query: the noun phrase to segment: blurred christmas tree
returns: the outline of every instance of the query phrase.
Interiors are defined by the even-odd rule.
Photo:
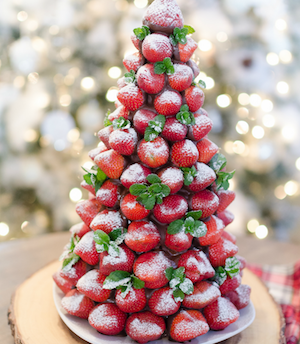
[[[145,8],[151,1],[143,0],[128,1],[124,0],[2,0],[0,7],[0,169],[0,240],[34,235],[45,232],[66,230],[78,220],[73,203],[88,195],[78,188],[83,176],[80,166],[89,166],[87,152],[98,144],[97,132],[101,127],[107,108],[113,109],[117,91],[116,80],[126,72],[122,64],[123,56],[135,50],[128,36],[134,27],[138,27]],[[237,200],[231,207],[237,218],[230,228],[236,234],[255,233],[261,239],[269,235],[284,240],[300,240],[299,230],[300,213],[296,211],[299,205],[300,135],[299,98],[297,94],[300,32],[299,28],[300,6],[295,0],[243,0],[177,0],[187,21],[197,30],[193,37],[199,41],[196,57],[203,71],[200,76],[207,84],[205,107],[214,122],[213,139],[227,155],[230,167],[239,167],[231,186],[237,193]]]

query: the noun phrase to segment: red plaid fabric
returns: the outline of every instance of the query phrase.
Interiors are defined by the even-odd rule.
[[[280,303],[286,322],[285,336],[288,344],[297,344],[300,337],[300,260],[296,264],[290,265],[270,265],[260,266],[251,264],[247,264],[247,267],[258,276],[259,276],[269,289],[270,293],[279,305]]]

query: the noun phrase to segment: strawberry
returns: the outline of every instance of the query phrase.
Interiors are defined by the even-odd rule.
[[[68,281],[73,285],[76,285],[77,281],[87,272],[87,267],[86,263],[82,260],[79,260],[78,262],[71,266],[72,265],[67,265],[67,266],[60,270],[59,275],[63,278]]]
[[[178,267],[184,267],[186,276],[188,278],[194,283],[214,276],[215,272],[206,256],[203,251],[197,249],[193,249],[186,252],[181,255],[178,263]]]
[[[235,276],[231,278],[229,275],[221,286],[220,284],[220,291],[222,295],[222,296],[227,293],[234,290],[240,286],[241,282],[241,276],[239,275]]]
[[[180,61],[183,62],[188,62],[197,48],[198,46],[197,44],[191,37],[187,36],[187,43],[185,44],[178,43],[179,57]]]
[[[81,185],[82,189],[83,188],[89,192],[93,195],[94,198],[96,194],[95,193],[95,187],[94,189],[93,185],[88,184],[85,180],[83,180],[80,185]]]
[[[166,119],[166,120],[163,131],[162,132],[162,136],[167,140],[173,142],[179,141],[183,140],[186,136],[188,131],[188,127],[184,124],[180,123],[175,117],[170,117]]]
[[[117,99],[116,100],[114,104],[116,108],[121,107],[119,106],[123,106],[121,102]],[[122,80],[125,80],[125,77],[123,77],[124,79]]]
[[[126,245],[131,249],[136,252],[146,252],[151,250],[155,248],[159,244],[160,240],[160,235],[158,230],[156,226],[152,222],[144,221],[140,221],[138,222],[133,222],[128,226],[128,230],[126,234],[125,241]]]
[[[220,218],[223,222],[225,226],[227,226],[231,223],[233,222],[234,218],[234,214],[228,210],[224,210],[224,211],[217,214],[218,218]]]
[[[223,231],[222,236],[223,238],[228,240],[232,242],[234,244],[236,244],[236,238],[233,234],[229,233],[231,232]]]
[[[94,231],[90,231],[84,235],[76,245],[74,251],[74,253],[81,257],[81,259],[90,265],[96,265],[99,261],[99,253],[96,251],[95,242],[93,239]]]
[[[195,123],[194,125],[189,127],[188,137],[192,140],[198,141],[204,138],[211,130],[213,126],[213,124],[210,118],[202,113],[203,112],[199,111],[195,113],[194,112]],[[197,148],[199,151],[198,147]],[[200,157],[200,152],[199,155]]]
[[[144,135],[145,131],[148,126],[149,121],[154,119],[157,115],[156,113],[150,110],[146,109],[139,109],[135,114],[133,119],[133,123],[135,128],[140,134]]]
[[[61,303],[61,304],[65,311],[74,316],[76,316],[83,319],[88,319],[89,314],[92,309],[93,309],[95,305],[93,301],[92,300],[75,289],[70,291],[62,298]]]
[[[99,202],[103,205],[107,207],[114,207],[119,199],[120,198],[120,194],[118,190],[118,186],[111,181],[112,180],[107,180],[97,192],[96,197]]]
[[[127,86],[126,79],[125,81],[125,76],[122,77],[117,80],[117,85],[119,89],[119,90],[124,87]],[[116,107],[117,109],[120,105],[123,106],[117,99],[118,103]]]
[[[184,231],[174,234],[165,233],[165,246],[172,250],[176,252],[181,252],[186,250],[189,249],[192,243],[193,237],[191,234],[187,233],[187,234]]]
[[[169,85],[174,89],[179,92],[181,92],[185,90],[189,87],[190,87],[194,77],[192,69],[188,66],[184,64],[174,64],[175,73],[168,76]]]
[[[99,270],[93,269],[88,272],[78,280],[76,287],[78,291],[85,295],[94,301],[99,302],[103,302],[107,300],[109,298],[111,291],[103,288],[103,283],[106,277],[106,276],[102,274]]]
[[[121,104],[117,109],[108,116],[108,120],[112,122],[116,119],[122,117],[126,120],[128,120],[129,113],[128,109],[127,109]]]
[[[96,216],[92,222],[90,227],[93,231],[100,230],[101,230],[108,234],[109,233],[113,230],[117,228],[124,227],[126,227],[127,221],[121,216],[120,212],[119,212],[115,210],[109,210],[105,209]]]
[[[176,220],[180,219],[184,216],[188,209],[188,204],[186,200],[183,196],[177,195],[170,195],[166,197],[163,200],[162,204],[156,204],[153,209],[153,214],[158,221],[162,223],[166,223],[168,224]]]
[[[154,291],[150,298],[148,302],[149,307],[152,313],[153,313],[160,316],[167,316],[171,315],[175,313],[179,310],[181,303],[180,301],[175,301],[173,294],[173,290],[169,287],[165,287]]]
[[[188,187],[191,191],[196,192],[197,192],[201,191],[205,189],[215,181],[217,177],[213,169],[210,168],[210,167],[203,163],[196,162],[195,166],[197,171],[197,174],[193,181]]]
[[[57,286],[62,290],[64,294],[66,294],[74,288],[75,288],[74,284],[72,283],[68,280],[60,276],[60,270],[56,272],[52,275],[52,277]]]
[[[192,294],[190,295],[186,295],[182,303],[183,306],[189,308],[197,309],[201,309],[213,302],[221,296],[221,294],[219,288],[218,288],[212,284],[206,281],[199,281],[194,284],[194,290]]]
[[[133,221],[137,220],[141,220],[148,216],[150,212],[150,210],[148,210],[141,204],[136,201],[137,197],[128,193],[123,199],[121,202],[121,209],[122,213],[126,216],[126,218]]]
[[[205,319],[199,310],[181,310],[172,320],[170,327],[170,334],[171,338],[175,341],[180,342],[188,341],[204,334],[209,331],[209,327]]]
[[[114,179],[119,178],[122,173],[125,166],[125,158],[114,150],[112,149],[107,151],[106,151],[96,156],[95,161],[95,162],[98,166],[109,178]]]
[[[91,159],[94,160],[97,155],[103,152],[108,150],[108,149],[103,142],[101,142],[99,143],[97,148],[91,150],[88,154]]]
[[[133,313],[142,311],[145,307],[147,303],[146,295],[145,290],[144,288],[139,289],[135,289],[133,286],[132,288],[126,296],[124,299],[121,295],[122,293],[121,289],[116,290],[115,297],[115,301],[117,306],[124,312],[129,313]]]
[[[141,53],[139,52],[135,52],[135,53],[127,55],[125,57],[123,60],[123,64],[128,71],[129,72],[132,70],[134,70],[134,72],[137,72],[138,68],[143,64],[143,57]]]
[[[195,112],[200,109],[201,106],[203,105],[205,96],[204,97],[204,93],[199,87],[193,86],[191,86],[185,90],[184,94],[186,103],[189,107],[189,109],[191,112]]]
[[[160,177],[162,184],[166,185],[170,188],[170,192],[171,194],[175,194],[182,188],[184,180],[183,174],[181,170],[175,167],[168,167],[158,172],[158,176]]]
[[[140,88],[134,84],[131,83],[126,86],[120,89],[117,95],[117,99],[130,111],[134,111],[138,109],[143,105],[144,101],[144,95]]]
[[[69,231],[70,231],[73,236],[79,236],[77,237],[82,238],[86,233],[90,231],[90,229],[85,223],[81,222],[77,224],[76,224],[71,227]]]
[[[202,140],[197,143],[197,146],[196,144],[199,154],[199,156],[198,161],[203,163],[207,164],[218,151],[219,149],[217,145],[208,139],[209,138],[204,137]]]
[[[245,268],[247,263],[245,258],[239,255],[234,256],[239,260],[240,264],[240,271],[244,269]]]
[[[136,148],[138,139],[136,131],[132,128],[128,128],[130,129],[118,129],[113,131],[110,135],[109,140],[109,144],[111,147],[113,149],[118,153],[122,155],[132,155],[134,152]]]
[[[111,125],[106,127],[105,127],[98,132],[98,136],[99,138],[104,144],[107,148],[107,150],[112,148],[110,146],[109,143],[109,137],[110,135],[113,131],[113,126]],[[102,150],[101,153],[106,151],[106,150]],[[95,160],[96,156],[94,159]]]
[[[161,166],[167,163],[169,156],[169,147],[167,143],[163,138],[159,137],[158,137],[151,141],[148,142],[143,139],[139,144],[137,150],[138,156],[143,163],[152,168],[156,168]]]
[[[176,91],[168,90],[166,90],[160,94],[155,98],[154,103],[155,110],[160,114],[166,116],[173,116],[177,114],[180,110],[181,107],[183,103],[181,95]]]
[[[130,37],[132,42],[136,49],[140,51],[141,49],[140,41],[134,33],[132,33]]]
[[[159,61],[163,61],[165,58],[170,57],[173,55],[173,49],[169,39],[167,36],[161,34],[153,33],[155,34],[148,35],[144,40],[142,46],[142,51],[145,58],[150,62],[154,63]]]
[[[120,178],[120,180],[123,186],[129,189],[131,185],[138,183],[137,184],[147,183],[147,179],[146,179],[149,174],[151,174],[151,170],[148,168],[140,164],[136,163],[131,165],[123,172],[123,173]]]
[[[167,284],[168,280],[165,275],[165,270],[169,267],[173,266],[174,263],[166,257],[163,251],[151,251],[153,252],[148,252],[141,255],[137,258],[134,264],[133,270],[135,275],[140,279],[145,282],[145,288],[155,289],[160,288]]]
[[[224,225],[222,221],[215,216],[213,215],[206,220],[204,220],[204,224],[205,223],[207,228],[207,232],[205,236],[199,238],[199,242],[201,246],[206,246],[211,245],[217,242],[221,237],[224,229]]]
[[[217,210],[217,213],[221,213],[234,201],[235,197],[235,192],[230,190],[219,189],[216,193],[219,199],[219,206]]]
[[[249,303],[250,301],[250,297],[251,289],[248,285],[244,285],[242,284],[234,290],[229,292],[224,295],[229,301],[233,303],[238,310],[239,310],[246,307]]]
[[[239,313],[235,306],[227,299],[223,297],[219,297],[218,299],[204,308],[203,313],[206,319],[209,326],[212,330],[223,330],[228,326],[236,321],[239,317]]]
[[[199,155],[198,151],[195,145],[192,141],[186,139],[175,143],[173,144],[171,152],[171,157],[172,163],[179,167],[190,167],[196,163],[198,159]]]
[[[216,195],[216,194],[206,189],[197,193],[192,197],[191,202],[192,206],[192,210],[196,211],[197,210],[201,210],[202,212],[202,217],[200,218],[205,218],[215,213],[219,205],[219,199]]]
[[[140,68],[139,69],[136,76],[138,86],[144,91],[149,94],[156,94],[162,91],[163,88],[165,83],[165,75],[163,74],[155,74],[154,69],[154,65],[152,64],[146,64]]]
[[[128,336],[139,343],[145,343],[159,339],[165,331],[166,327],[164,319],[148,311],[144,311],[146,312],[135,313],[129,316],[126,323],[125,329]]]
[[[116,335],[124,329],[127,316],[124,312],[119,309],[115,304],[109,303],[104,304],[100,304],[95,307],[90,313],[88,318],[89,324],[93,327],[99,332],[106,335]]]
[[[221,237],[218,242],[210,246],[209,246],[208,250],[209,254],[209,259],[213,267],[224,266],[227,258],[230,257],[234,256],[238,252],[238,248],[236,245],[229,241]]]
[[[187,64],[190,68],[192,68],[194,76],[195,79],[200,73],[200,71],[198,65],[193,60],[189,60],[188,59]],[[189,41],[188,37],[187,40]]]
[[[85,224],[89,227],[93,219],[98,213],[102,207],[101,203],[96,200],[96,198],[92,198],[94,199],[87,200],[83,200],[77,203],[76,206],[76,212],[80,217]]]

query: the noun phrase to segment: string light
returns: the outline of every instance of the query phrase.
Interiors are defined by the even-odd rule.
[[[90,90],[94,88],[95,84],[95,82],[93,78],[91,77],[84,77],[81,81],[81,88],[84,90]]]
[[[23,11],[19,11],[21,12],[18,12],[17,16],[17,20],[21,22],[24,22],[28,17],[28,16],[27,12]]]
[[[283,19],[278,19],[275,24],[276,29],[280,31],[283,31],[287,29],[287,24],[285,20]]]
[[[297,182],[290,180],[292,181],[288,181],[284,186],[284,190],[285,192],[288,196],[292,196],[296,194],[299,188],[299,186]]]
[[[247,224],[247,228],[250,233],[255,233],[255,231],[259,225],[259,223],[257,219],[253,219],[249,220]]]
[[[251,94],[250,97],[250,104],[254,107],[259,107],[261,105],[261,101],[262,101],[260,96],[257,94]]]
[[[274,191],[274,194],[277,199],[282,200],[287,196],[283,185],[280,185],[276,187]]]
[[[287,64],[291,62],[293,57],[291,52],[287,50],[282,50],[281,52],[280,50],[279,57],[282,63]]]
[[[269,128],[274,127],[275,123],[275,119],[273,115],[269,114],[267,114],[262,117],[262,121],[264,126]]]
[[[249,104],[250,102],[250,96],[246,93],[242,93],[241,94],[240,93],[238,97],[238,101],[241,105],[245,105],[244,106]]]
[[[108,71],[108,74],[110,78],[114,79],[118,79],[121,75],[122,72],[120,68],[116,66],[113,66],[115,67],[111,67]]]
[[[279,83],[278,81],[276,88],[279,93],[283,94],[287,94],[289,91],[289,85],[284,81],[280,81]]]
[[[295,165],[298,170],[300,170],[300,157],[296,160]]]
[[[148,0],[134,0],[134,4],[136,7],[141,9],[146,7],[148,4]]]
[[[268,229],[265,225],[261,225],[257,227],[255,231],[255,236],[256,234],[257,238],[261,239],[265,239],[268,235]]]
[[[109,88],[106,94],[106,99],[110,102],[115,102],[117,100],[118,88],[114,87],[110,87],[112,88]]]
[[[218,41],[222,43],[227,41],[228,39],[228,35],[224,32],[220,32],[218,33],[217,33],[216,37]]]
[[[271,112],[273,109],[273,102],[271,100],[267,99],[266,99],[262,101],[261,105],[261,109],[265,112]]]
[[[9,227],[6,223],[2,222],[0,222],[0,236],[7,236],[9,232]]]
[[[238,107],[237,113],[240,118],[245,118],[249,115],[249,111],[248,109],[244,107],[240,107],[239,109]]]
[[[206,52],[211,50],[212,48],[212,44],[209,40],[203,39],[199,41],[198,46],[201,51]]]
[[[267,63],[272,66],[278,65],[279,61],[279,58],[277,54],[273,52],[271,52],[267,54],[266,59]]]
[[[249,129],[249,124],[245,121],[239,121],[236,126],[236,130],[238,133],[243,135],[248,133]]]
[[[231,98],[228,94],[223,94],[218,96],[216,102],[217,100],[217,105],[222,108],[224,108],[228,107],[231,103],[232,99]]]
[[[252,130],[252,134],[254,138],[259,139],[263,138],[265,133],[264,129],[260,126],[254,126]]]
[[[77,188],[74,188],[70,190],[69,195],[70,200],[75,203],[82,199],[82,192],[81,190]]]

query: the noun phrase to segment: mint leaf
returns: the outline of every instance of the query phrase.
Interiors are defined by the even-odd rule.
[[[119,118],[114,120],[113,122],[113,126],[114,130],[119,129],[129,129],[131,127],[131,123],[128,119],[127,121],[124,117],[119,117]]]
[[[104,127],[106,127],[112,125],[112,123],[108,118],[111,113],[111,112],[109,109],[105,117],[104,122]]]
[[[185,276],[184,271],[185,273],[185,269],[184,267],[181,267],[177,268],[177,269],[173,271],[173,278],[177,278],[181,281],[183,281],[183,280]]]
[[[154,66],[154,73],[157,74],[161,74],[165,73],[168,75],[170,75],[175,73],[175,69],[171,59],[170,57],[166,57],[163,61],[156,62]]]
[[[188,186],[192,183],[194,179],[197,175],[197,170],[194,165],[190,168],[180,168],[184,175],[184,185]]]
[[[142,41],[143,40],[144,40],[146,36],[151,34],[150,30],[148,26],[141,26],[143,27],[135,28],[133,31],[137,38]]]
[[[193,211],[187,212],[185,216],[187,217],[191,217],[195,220],[199,220],[197,219],[201,218],[202,214],[202,211],[200,210],[198,211]]]
[[[184,299],[185,295],[183,291],[179,289],[175,289],[174,291],[173,289],[173,295],[176,302],[180,301],[181,303]]]
[[[136,277],[137,276],[132,275],[132,279],[133,287],[136,289],[140,289],[144,288],[145,282]]]
[[[119,247],[118,246],[115,242],[111,241],[108,248],[108,251],[107,251],[110,256],[114,257],[118,257],[120,253]]]
[[[186,25],[184,25],[184,28],[188,30],[187,34],[192,34],[196,32],[194,28],[190,26]]]
[[[86,182],[90,185],[92,185],[95,189],[95,194],[103,184],[107,177],[105,173],[96,165],[95,165],[91,168],[92,172],[87,171],[83,166],[82,169],[86,172],[88,173],[83,176],[83,177]]]
[[[215,269],[215,276],[212,278],[220,285],[222,285],[225,281],[227,278],[227,274],[224,268],[220,266]]]
[[[157,115],[152,121],[149,121],[148,126],[145,131],[144,138],[146,142],[152,141],[163,131],[166,120],[165,116],[161,115]]]
[[[160,75],[160,74],[164,74],[166,71],[166,67],[163,62],[164,61],[159,61],[161,62],[156,62],[154,66],[154,73]]]
[[[126,286],[131,279],[130,275],[131,274],[125,271],[117,270],[115,271],[113,271],[109,276],[108,275],[104,281],[103,286],[104,289],[114,289],[120,286]]]
[[[107,243],[107,245],[110,241],[110,239],[109,235],[104,232],[105,231],[100,230],[96,230],[94,233],[93,238],[95,242],[96,243],[100,245],[101,245],[105,243]]]
[[[180,112],[177,113],[176,118],[179,122],[185,125],[193,125],[195,124],[195,120],[194,116],[189,110],[189,108],[187,104],[186,104],[182,106],[181,105]]]
[[[189,26],[184,26],[182,29],[178,28],[178,27],[173,30],[173,33],[170,37],[171,44],[176,45],[179,43],[184,45],[185,44],[187,43],[187,39],[186,37],[187,35],[192,33],[196,31],[191,27]]]
[[[223,169],[226,166],[227,162],[226,158],[223,154],[219,153],[215,154],[211,160],[210,159],[209,166],[217,173]]]
[[[225,268],[224,268],[227,273],[231,278],[239,274],[240,270],[240,264],[239,260],[235,257],[230,257],[226,259],[225,264]]]
[[[147,210],[151,210],[153,209],[156,202],[156,200],[155,196],[149,196],[149,197],[141,202]]]
[[[132,195],[137,196],[141,195],[143,193],[147,192],[147,186],[143,184],[134,184],[130,186],[129,190]]]
[[[153,129],[149,127],[147,127],[145,131],[144,137],[145,141],[149,142],[149,141],[151,142],[155,140],[159,135],[160,134]]]
[[[191,280],[187,278],[185,278],[183,282],[179,285],[179,287],[181,290],[183,292],[188,295],[192,294],[194,290],[194,288],[193,284]]]
[[[165,270],[165,274],[166,278],[170,281],[172,278],[174,269],[172,268],[174,267],[169,267]]]
[[[205,236],[207,232],[207,227],[205,223],[197,220],[195,223],[193,231],[190,233],[193,237],[197,237],[197,238]]]
[[[133,70],[129,70],[131,71],[124,74],[125,82],[127,84],[134,83],[136,82],[136,78],[135,71]]]
[[[76,255],[75,253],[71,253],[68,258],[64,259],[62,266],[62,269],[66,271],[69,271],[72,267],[74,265],[80,260],[80,256]]]
[[[121,228],[117,228],[113,230],[109,233],[108,232],[108,236],[111,238],[109,239],[114,241],[118,239],[118,238],[124,234],[124,232],[126,233],[124,229],[120,227]]]
[[[180,278],[177,277],[173,277],[169,283],[170,288],[173,289],[174,289],[179,286],[181,282]],[[172,275],[174,276],[174,274]]]
[[[161,192],[163,197],[167,197],[169,195],[171,190],[170,190],[169,186],[165,185],[166,184],[161,184],[162,188],[162,191]]]
[[[146,179],[147,179],[148,182],[152,184],[157,183],[161,183],[161,179],[155,174],[152,174],[148,175]]]
[[[203,80],[199,80],[198,83],[202,88],[206,89],[206,87],[207,87],[205,82]]]
[[[235,171],[231,171],[233,172],[218,172],[217,175],[216,186],[217,184],[217,190],[221,188],[222,188],[225,190],[227,190],[229,188],[230,184],[229,185],[229,180],[232,179],[235,173]]]
[[[183,228],[184,224],[184,221],[182,220],[176,220],[169,224],[168,228],[167,230],[168,234],[176,234],[180,232]]]
[[[148,187],[148,191],[151,195],[158,194],[162,192],[162,185],[158,183],[154,184],[152,184],[152,185]]]

